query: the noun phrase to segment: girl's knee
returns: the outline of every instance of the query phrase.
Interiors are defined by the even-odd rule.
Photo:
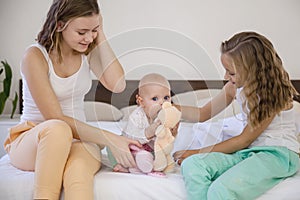
[[[199,171],[199,166],[201,169],[202,165],[201,162],[202,162],[200,158],[199,159],[197,155],[192,155],[194,156],[187,157],[186,160],[185,158],[181,164],[181,169],[183,170],[181,170],[184,177],[187,177],[194,176],[194,170]]]
[[[206,158],[207,154],[196,154],[191,156],[190,156],[183,160],[182,165],[181,163],[182,168],[190,168],[196,166],[200,166],[205,165],[205,156]]]
[[[202,178],[206,179],[210,177],[210,171],[211,166],[208,164],[207,159],[208,159],[207,154],[197,154],[189,157],[184,160],[181,165],[181,171],[183,176],[188,179],[195,179],[195,176],[199,177],[197,178]]]
[[[186,158],[182,161],[181,166],[182,172],[190,171],[188,169],[192,166],[194,165],[194,159],[193,161],[192,156]]]
[[[58,142],[61,141],[72,142],[72,137],[73,139],[72,132],[72,131],[69,125],[65,122],[61,120],[53,119],[46,121],[43,126],[45,126],[44,130],[41,133],[42,137],[45,136],[50,137]]]
[[[71,131],[71,129],[69,125],[65,122],[61,120],[55,119],[50,119],[52,120],[48,120],[45,122],[43,123],[46,123],[48,126],[50,128],[63,131]]]

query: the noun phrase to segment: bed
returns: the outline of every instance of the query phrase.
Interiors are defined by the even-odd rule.
[[[106,200],[123,200],[136,199],[145,200],[149,199],[160,200],[168,199],[177,200],[185,200],[186,196],[183,178],[180,173],[180,166],[176,166],[175,172],[167,174],[167,178],[160,178],[142,175],[119,173],[112,172],[106,154],[106,149],[102,149],[102,169],[95,175],[94,194],[95,200],[105,199]],[[96,81],[94,81],[91,91],[86,95],[86,101],[85,106],[88,123],[117,134],[121,134],[122,127],[127,123],[128,115],[135,107],[135,97],[138,81],[127,81],[127,86],[124,92],[119,94],[112,94]],[[242,127],[239,118],[239,109],[235,102],[221,113],[209,121],[204,123],[192,123],[184,121],[180,123],[178,135],[176,139],[173,151],[184,149],[191,149],[212,144],[238,133]],[[33,186],[34,176],[33,172],[27,172],[16,169],[10,164],[8,155],[0,155],[0,197],[1,200],[27,200],[32,199],[33,193]],[[183,104],[200,106],[206,102],[213,96],[218,93],[220,89],[224,85],[225,81],[197,81],[171,80],[172,93],[174,102]],[[300,171],[293,176],[286,179],[258,198],[258,200],[277,200],[284,199],[295,200],[300,198],[300,192],[298,188],[300,184]],[[300,105],[295,99],[294,104],[297,110],[297,119],[300,119]],[[299,92],[300,81],[297,80],[293,82]],[[300,121],[297,126],[300,133]],[[100,113],[106,113],[102,116]]]

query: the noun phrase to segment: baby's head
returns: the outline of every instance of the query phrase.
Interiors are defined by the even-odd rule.
[[[161,75],[156,73],[152,73],[146,75],[140,80],[138,88],[138,93],[136,97],[137,104],[143,108],[149,120],[154,120],[161,109],[162,104],[167,101],[167,102],[171,102],[171,96],[170,85],[167,79]]]

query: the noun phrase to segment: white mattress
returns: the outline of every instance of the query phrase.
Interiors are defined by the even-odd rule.
[[[94,190],[95,200],[105,199],[106,200],[129,200],[133,199],[146,200],[150,199],[159,200],[171,199],[174,200],[184,200],[186,197],[183,178],[180,173],[180,167],[176,166],[176,172],[168,174],[166,178],[160,178],[143,175],[128,174],[111,172],[111,168],[107,167],[108,163],[105,155],[106,151],[103,149],[103,168],[96,174],[95,179]],[[10,165],[8,155],[4,155],[0,160],[0,200],[31,200],[33,195],[33,190],[34,172],[25,172],[17,169]],[[292,177],[288,178],[257,199],[260,200],[300,200],[300,192],[299,188],[300,184],[300,171]],[[192,148],[197,148],[204,143],[199,143],[199,138],[203,139],[204,138],[199,136],[199,124],[186,123],[182,122],[179,128],[179,133],[175,142],[175,146],[174,151],[181,149]],[[125,122],[93,122],[92,125],[120,134],[123,126]],[[222,127],[228,127],[228,123],[239,123],[231,120],[222,122]],[[204,139],[210,143],[216,140],[211,136]],[[201,130],[203,131],[203,127],[212,124],[210,123],[200,125],[202,126]],[[216,131],[216,138],[219,139],[221,134]]]

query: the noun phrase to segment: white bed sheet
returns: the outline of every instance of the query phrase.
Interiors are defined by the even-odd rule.
[[[148,200],[148,199],[161,200],[169,199],[176,200],[184,200],[186,197],[183,178],[180,173],[180,168],[178,165],[174,173],[168,174],[166,178],[160,178],[143,175],[128,174],[111,172],[104,149],[103,152],[103,164],[102,168],[95,176],[94,192],[95,200],[105,199],[106,200],[129,200],[133,199]],[[0,159],[0,200],[31,200],[33,195],[33,190],[34,172],[24,172],[13,167],[9,162],[9,157],[6,155]],[[258,198],[258,200],[300,200],[300,191],[298,188],[300,185],[300,172],[292,177],[288,178]],[[179,133],[175,142],[174,152],[176,150],[190,148],[196,148],[202,145],[199,141],[199,131],[195,130],[195,127],[199,124],[186,123],[182,122],[179,128]],[[126,122],[92,122],[91,125],[97,126],[115,133],[120,134],[122,128]],[[227,123],[223,122],[224,127],[227,127]]]

